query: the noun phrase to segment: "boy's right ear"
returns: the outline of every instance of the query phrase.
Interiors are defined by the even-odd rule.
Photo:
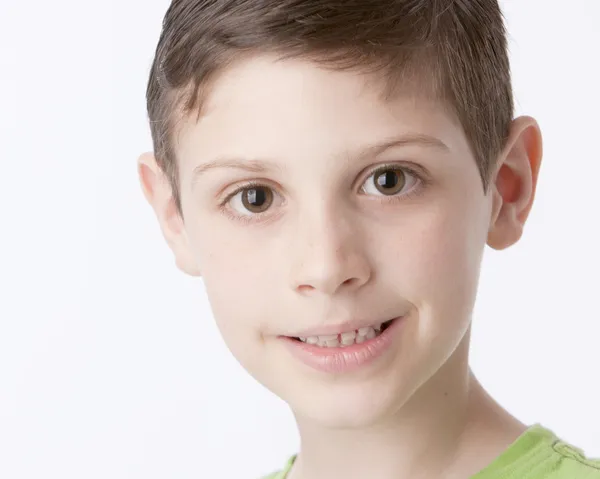
[[[153,152],[147,152],[138,157],[137,168],[139,179],[145,198],[152,207],[159,222],[163,235],[174,255],[177,267],[183,272],[193,276],[201,276],[201,272],[193,254],[193,250],[188,239],[183,219],[177,210],[170,183],[164,173],[158,165]]]

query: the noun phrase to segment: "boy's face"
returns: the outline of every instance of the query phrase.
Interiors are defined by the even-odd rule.
[[[493,195],[485,195],[476,163],[459,123],[439,105],[411,97],[381,103],[378,89],[369,87],[360,75],[349,72],[331,72],[299,60],[275,63],[268,58],[254,58],[226,72],[217,82],[199,122],[187,121],[177,143],[185,224],[172,217],[164,220],[179,267],[190,274],[202,274],[217,324],[231,352],[254,377],[289,403],[296,414],[338,426],[368,424],[396,410],[457,351],[466,349],[481,260],[496,204]],[[315,370],[290,353],[289,339],[308,329],[354,321],[376,324],[400,316],[404,324],[394,332],[390,347],[374,361],[350,372],[337,373]],[[378,151],[375,146],[392,140],[398,143]],[[196,168],[211,162],[213,167],[193,175]],[[231,166],[238,160],[250,169]]]

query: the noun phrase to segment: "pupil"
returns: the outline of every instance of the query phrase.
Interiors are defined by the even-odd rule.
[[[248,191],[248,202],[254,206],[262,206],[262,205],[266,200],[267,199],[264,190],[260,189],[252,189]]]
[[[391,188],[395,187],[398,183],[398,176],[392,171],[388,171],[378,176],[377,181],[378,185],[384,188]]]

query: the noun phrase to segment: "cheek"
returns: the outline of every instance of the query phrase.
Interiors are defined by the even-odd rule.
[[[475,298],[480,266],[485,240],[481,213],[474,204],[445,202],[431,205],[427,212],[422,209],[402,227],[402,233],[395,235],[399,240],[395,242],[388,242],[385,249],[394,254],[396,260],[392,270],[387,266],[388,273],[398,287],[398,291],[421,310],[436,310],[455,311],[463,316],[471,311]]]
[[[244,243],[229,235],[205,235],[196,246],[203,277],[203,280],[216,322],[227,343],[253,339],[261,330],[261,325],[268,318],[258,316],[256,312],[269,311],[269,291],[273,291],[275,279],[265,272],[271,269],[270,264],[273,260],[267,248],[258,244],[253,244],[251,235]]]

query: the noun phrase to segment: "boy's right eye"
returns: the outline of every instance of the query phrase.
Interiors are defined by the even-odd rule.
[[[240,188],[230,195],[226,201],[230,204],[230,208],[234,210],[238,214],[245,216],[256,215],[266,212],[272,204],[274,199],[274,194],[272,189],[268,186],[257,184],[250,184]]]
[[[269,187],[258,186],[247,189],[245,189],[240,192],[242,205],[249,211],[253,213],[261,213],[267,210],[273,202],[273,192]]]

